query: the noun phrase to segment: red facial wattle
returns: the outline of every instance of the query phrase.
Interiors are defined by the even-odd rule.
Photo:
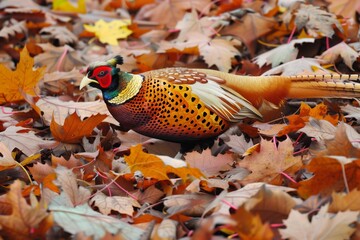
[[[106,88],[108,88],[111,84],[112,79],[111,72],[112,68],[108,66],[102,66],[94,69],[92,76],[89,78],[96,79],[101,87],[105,89]]]

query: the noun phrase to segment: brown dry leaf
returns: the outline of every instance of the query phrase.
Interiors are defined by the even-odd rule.
[[[331,139],[326,139],[325,141],[326,149],[322,151],[317,153],[317,156],[342,156],[350,158],[360,158],[360,149],[355,147],[354,144],[356,144],[354,139],[349,139],[348,134],[348,128],[352,130],[353,130],[353,128],[346,124],[342,122],[341,122],[336,129],[336,131]]]
[[[328,211],[333,213],[345,211],[360,211],[360,190],[354,189],[352,191],[346,194],[347,193],[332,193],[332,201],[329,207]]]
[[[202,56],[209,67],[216,66],[220,71],[227,72],[232,68],[231,64],[232,60],[241,53],[233,46],[239,45],[235,42],[219,38],[216,38],[209,41],[205,44],[202,44],[199,48],[200,55]]]
[[[331,123],[329,121],[323,120],[313,119],[315,118],[310,117],[308,122],[306,122],[304,127],[298,130],[298,132],[302,132],[306,134],[307,134],[307,136],[315,138],[320,143],[324,141],[325,140],[333,139],[337,128]]]
[[[12,156],[12,155],[10,151],[7,147],[3,142],[0,142],[0,171],[5,170],[3,169],[11,168],[17,165],[18,164]]]
[[[251,139],[249,141],[245,140],[245,136],[243,135],[239,136],[235,135],[230,135],[228,141],[225,141],[228,146],[231,147],[231,151],[237,154],[242,155],[246,153],[248,149],[254,146],[254,145]]]
[[[301,4],[300,8],[299,8],[295,14],[296,16],[294,21],[297,29],[305,28],[308,34],[314,37],[318,37],[325,36],[330,38],[334,35],[335,31],[334,30],[334,26],[340,31],[344,31],[339,21],[337,20],[335,15],[319,8],[320,7],[306,4]]]
[[[54,169],[49,165],[45,163],[46,164],[42,164],[38,162],[31,167],[28,167],[29,171],[34,179],[38,184],[32,188],[35,194],[38,195],[40,194],[40,189],[43,188],[47,188],[54,192],[59,193],[61,193],[60,192],[59,188],[55,185],[53,181],[56,179],[56,175]]]
[[[36,102],[36,106],[40,108],[43,113],[44,118],[49,124],[54,116],[56,122],[60,124],[64,124],[65,119],[70,114],[76,111],[82,118],[89,117],[92,115],[99,113],[108,115],[104,121],[118,125],[119,123],[112,117],[107,108],[105,103],[101,101],[85,102],[63,101],[61,99],[52,97],[45,97],[40,99]]]
[[[107,196],[101,192],[98,191],[91,199],[89,203],[99,208],[99,211],[103,214],[108,215],[112,212],[110,211],[115,211],[120,213],[122,214],[126,214],[130,216],[132,216],[134,211],[134,207],[141,208],[141,206],[137,201],[132,198],[128,197],[114,196]]]
[[[11,152],[15,148],[20,149],[25,155],[29,156],[40,151],[41,149],[46,148],[52,148],[57,144],[53,141],[49,141],[43,140],[35,135],[33,132],[26,128],[13,126],[9,126],[4,132],[0,132],[0,142],[4,143]]]
[[[352,70],[354,70],[353,67],[354,62],[358,60],[357,59],[360,55],[360,54],[344,42],[342,42],[328,49],[321,54],[318,58],[325,61],[325,63],[332,64],[337,63],[341,58],[345,64]]]
[[[269,240],[273,239],[274,235],[269,224],[267,223],[264,224],[259,216],[254,214],[250,212],[243,206],[236,210],[235,214],[234,214],[230,217],[236,221],[236,224],[234,228],[234,229],[238,234],[241,239],[248,240],[261,239],[265,240]]]
[[[186,162],[188,163],[190,167],[194,168],[198,168],[206,177],[209,177],[214,176],[220,174],[220,171],[223,171],[230,170],[234,160],[232,154],[220,154],[216,156],[213,156],[210,149],[206,149],[200,153],[196,151],[191,152],[187,153],[184,157]]]
[[[86,119],[82,121],[75,111],[74,113],[68,116],[64,121],[64,125],[59,125],[53,118],[50,125],[50,129],[55,140],[65,143],[79,143],[83,137],[91,135],[94,128],[106,118],[106,115],[101,114],[93,115]]]
[[[346,18],[355,18],[356,12],[359,12],[360,10],[360,2],[356,0],[327,0],[328,4],[329,2],[330,4],[328,7],[329,11],[337,15],[340,15]]]
[[[327,212],[328,208],[328,205],[324,205],[326,206],[321,207],[317,215],[312,217],[310,222],[308,214],[302,214],[296,210],[292,210],[287,219],[283,221],[287,229],[278,229],[283,239],[299,239],[328,240],[349,239],[355,229],[348,226],[357,220],[358,212],[351,211],[341,212],[337,213],[335,216]]]
[[[345,175],[343,173],[342,167],[342,163],[338,159],[331,157],[317,157],[312,159],[310,163],[306,167],[306,169],[314,174],[311,178],[300,182],[299,184],[298,193],[301,197],[306,198],[316,194],[327,195],[331,194],[334,191],[343,191],[345,188],[344,178],[346,178],[347,183],[350,191],[356,188],[360,185],[360,178],[358,177],[360,173],[360,160],[354,160],[346,164],[343,164]]]
[[[33,71],[34,60],[30,57],[26,47],[20,52],[20,60],[15,71],[11,71],[3,65],[0,65],[0,73],[2,77],[0,79],[1,88],[0,91],[0,104],[8,102],[12,102],[19,101],[24,99],[24,94],[35,95],[35,92],[38,81],[43,77],[45,70],[44,66]]]
[[[298,46],[304,43],[314,43],[316,39],[310,38],[304,38],[302,39],[297,39],[293,40],[289,43],[280,45],[277,47],[271,50],[259,55],[254,58],[255,63],[256,63],[260,66],[258,67],[262,67],[265,65],[270,65],[271,63],[272,68],[273,68],[279,65],[292,61],[296,59],[299,52]]]
[[[22,184],[21,181],[17,180],[10,187],[10,191],[6,195],[7,201],[12,205],[12,211],[11,215],[0,215],[0,222],[1,228],[0,232],[1,236],[7,239],[22,240],[31,239],[38,238],[31,233],[33,230],[41,227],[40,223],[46,218],[48,214],[46,208],[43,206],[39,205],[39,203],[35,202],[30,206],[22,196],[21,187]]]
[[[333,124],[335,127],[338,123],[339,119],[339,115],[328,115],[327,112],[327,107],[326,105],[322,103],[318,104],[313,108],[312,108],[308,105],[306,103],[302,102],[300,107],[300,111],[298,115],[296,114],[290,115],[286,117],[289,121],[289,124],[280,131],[278,135],[281,136],[285,135],[291,132],[295,132],[304,127],[306,123],[307,122],[308,122],[310,117],[321,120],[326,120]]]
[[[0,31],[0,38],[5,38],[3,39],[9,40],[10,37],[20,37],[18,38],[24,37],[27,33],[26,22],[24,21],[19,22],[14,19],[10,19],[9,22],[6,22],[3,27]]]
[[[81,205],[87,202],[90,198],[90,191],[84,187],[80,186],[78,186],[77,179],[74,173],[70,170],[60,166],[55,169],[55,170],[57,177],[57,181],[59,184],[61,188],[61,195],[58,199],[59,202],[60,200],[61,205],[64,205],[73,207]]]
[[[255,53],[256,40],[263,36],[272,31],[272,28],[277,24],[272,18],[268,18],[261,15],[257,13],[248,13],[240,19],[236,21],[231,25],[223,29],[220,33],[222,35],[230,35],[235,36],[241,40],[248,48],[253,57]]]
[[[48,27],[42,28],[40,32],[41,37],[52,43],[56,46],[68,44],[75,44],[78,40],[78,38],[70,31],[65,27],[61,26],[50,26]]]
[[[164,219],[160,224],[155,227],[152,233],[151,239],[156,240],[165,240],[176,239],[177,233],[177,228],[178,222],[175,221],[170,219]]]
[[[240,182],[244,183],[244,184],[256,182],[265,182],[277,185],[279,185],[283,182],[283,178],[282,173],[285,173],[289,175],[292,175],[302,167],[301,157],[293,157],[293,146],[291,141],[288,137],[285,141],[278,143],[280,144],[276,147],[273,142],[264,140],[262,139],[260,143],[260,152],[254,152],[251,156],[246,156],[243,160],[239,161],[238,166],[248,169],[251,173]]]
[[[86,65],[86,63],[83,59],[79,51],[77,51],[69,46],[65,45],[60,47],[55,47],[48,43],[44,44],[37,44],[42,48],[44,53],[37,55],[34,59],[36,64],[42,66],[46,66],[47,72],[62,71],[71,71],[75,67],[82,67]],[[66,57],[61,57],[64,55]]]
[[[140,9],[135,18],[135,20],[140,20],[149,19],[150,21],[165,25],[170,28],[173,28],[179,20],[181,20],[185,14],[187,10],[194,9],[206,15],[209,12],[211,4],[210,5],[210,0],[197,0],[199,1],[185,0],[181,1],[175,0],[168,0],[146,5]]]

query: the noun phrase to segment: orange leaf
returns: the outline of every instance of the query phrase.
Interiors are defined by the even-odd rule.
[[[263,240],[270,239],[268,240],[273,239],[274,235],[269,224],[263,224],[259,215],[255,215],[250,212],[246,209],[244,205],[236,210],[236,212],[232,217],[236,222],[235,230],[238,234],[240,238],[245,240],[256,239],[265,239]]]
[[[135,173],[136,171],[140,171],[144,177],[153,178],[160,180],[170,180],[166,173],[173,173],[185,180],[187,179],[188,175],[193,176],[197,178],[203,176],[199,169],[186,167],[176,168],[165,164],[160,158],[155,155],[146,153],[142,151],[142,146],[139,144],[130,148],[130,155],[125,157],[125,161],[129,166],[132,173]]]
[[[25,47],[20,54],[20,60],[15,71],[12,71],[4,66],[5,65],[0,64],[0,76],[1,74],[0,83],[1,86],[0,91],[0,104],[8,102],[12,102],[19,101],[24,99],[24,94],[35,95],[35,91],[37,83],[43,76],[45,72],[45,67],[43,67],[33,70],[34,60],[29,55],[27,48]]]
[[[31,228],[40,228],[40,223],[48,214],[46,208],[41,206],[38,204],[34,206],[28,205],[27,201],[22,197],[21,188],[21,181],[17,180],[10,187],[10,191],[6,195],[6,201],[12,205],[12,211],[11,215],[0,215],[0,221],[1,227],[0,234],[3,238],[8,239],[34,239],[38,237],[31,235]]]
[[[339,115],[327,115],[327,106],[323,103],[321,103],[312,108],[307,104],[305,103],[301,103],[300,109],[300,113],[298,115],[294,114],[286,117],[289,121],[289,122],[288,126],[284,127],[277,135],[281,136],[285,135],[291,132],[295,132],[304,127],[305,123],[309,121],[309,117],[312,117],[319,120],[326,120],[333,124],[335,127],[338,123],[339,119]]]
[[[312,195],[320,194],[324,195],[328,195],[335,191],[341,191],[345,189],[344,176],[342,169],[341,163],[337,159],[329,157],[318,157],[311,160],[310,164],[305,168],[309,171],[314,173],[314,176],[309,179],[303,181],[299,183],[298,194],[302,197],[306,198]],[[360,186],[360,160],[358,159],[344,165],[346,181],[347,181],[350,191]]]
[[[54,115],[50,125],[50,129],[55,140],[66,143],[79,143],[84,136],[90,136],[94,128],[105,119],[108,115],[101,114],[93,115],[82,121],[75,111],[74,113],[68,116],[65,120],[63,126],[59,125],[54,119]]]

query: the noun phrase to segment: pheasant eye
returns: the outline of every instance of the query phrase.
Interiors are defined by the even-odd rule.
[[[103,77],[104,75],[108,73],[108,71],[100,71],[98,75],[99,77]]]

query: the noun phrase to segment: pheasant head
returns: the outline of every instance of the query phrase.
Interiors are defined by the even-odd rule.
[[[98,61],[93,63],[88,67],[86,75],[82,80],[80,85],[80,89],[88,85],[96,88],[100,89],[103,93],[104,100],[112,104],[121,104],[125,102],[133,97],[137,94],[141,87],[142,81],[142,77],[139,75],[134,75],[120,70],[117,66],[117,64],[123,64],[123,58],[120,56],[115,56],[115,57],[106,61]]]

